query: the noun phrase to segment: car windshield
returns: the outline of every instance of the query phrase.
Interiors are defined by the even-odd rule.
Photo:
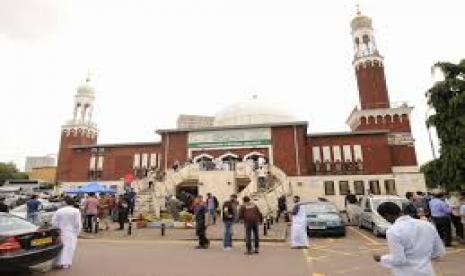
[[[373,206],[373,210],[377,210],[379,205],[385,202],[391,202],[396,203],[401,209],[409,202],[405,199],[400,199],[402,198],[397,199],[393,198],[395,199],[373,199],[372,202]]]
[[[330,204],[307,204],[303,206],[305,206],[305,209],[307,213],[337,213],[337,209],[334,205]]]
[[[36,226],[23,219],[13,216],[1,215],[0,218],[0,235],[15,231],[34,231],[38,228]]]

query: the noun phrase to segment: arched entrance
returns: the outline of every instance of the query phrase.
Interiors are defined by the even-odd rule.
[[[266,159],[265,155],[259,152],[253,151],[255,152],[251,152],[247,154],[243,157],[243,160],[244,162],[251,159],[251,160],[256,161],[258,161],[259,158],[262,157]]]
[[[195,157],[194,156],[193,162],[196,163],[209,161],[213,161],[214,157],[208,154],[204,153],[203,153],[199,155]]]
[[[233,170],[235,169],[235,165],[240,159],[238,155],[230,152],[228,152],[218,157],[218,159],[222,162],[223,170]]]

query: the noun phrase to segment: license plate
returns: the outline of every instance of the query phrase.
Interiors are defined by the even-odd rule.
[[[307,227],[309,227],[309,229],[317,230],[326,229],[326,226],[315,225],[311,225]]]
[[[53,240],[52,241],[52,237],[46,237],[48,238],[35,239],[31,241],[31,246],[37,247],[39,246],[43,246],[47,245],[52,244]]]

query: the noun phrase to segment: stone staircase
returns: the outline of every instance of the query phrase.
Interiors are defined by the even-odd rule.
[[[174,195],[178,184],[186,181],[198,179],[201,172],[198,166],[192,164],[182,168],[177,171],[169,170],[166,175],[164,181],[158,181],[151,175],[141,180],[137,180],[135,184],[137,195],[135,210],[135,214],[146,213],[152,214],[159,217],[161,211],[165,210],[165,204],[167,196]],[[267,190],[258,191],[258,178],[253,169],[246,162],[237,163],[235,172],[237,176],[246,177],[250,179],[250,183],[237,195],[240,201],[245,195],[249,196],[260,209],[265,216],[276,214],[278,207],[278,198],[285,195],[289,202],[293,194],[287,176],[282,170],[275,166],[269,165],[270,174],[275,177],[275,184]],[[151,190],[147,187],[150,180],[154,183]]]

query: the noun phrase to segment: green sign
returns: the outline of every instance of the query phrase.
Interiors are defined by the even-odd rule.
[[[256,128],[252,129],[241,129],[225,130],[211,131],[189,132],[188,143],[189,148],[217,148],[240,147],[250,147],[271,145],[271,130],[268,128]]]

